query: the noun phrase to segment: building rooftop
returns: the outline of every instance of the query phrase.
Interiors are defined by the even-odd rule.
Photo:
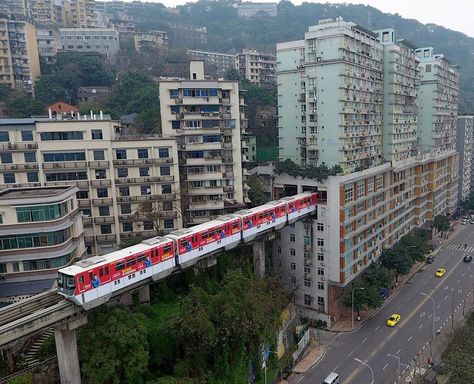
[[[17,199],[28,198],[49,197],[56,196],[61,194],[65,191],[75,187],[67,186],[55,186],[53,187],[46,187],[26,188],[22,188],[8,189],[0,192],[0,200],[12,199],[13,198]]]

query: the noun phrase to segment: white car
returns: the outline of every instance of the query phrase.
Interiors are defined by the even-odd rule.
[[[461,224],[464,225],[468,224],[467,223],[467,220],[462,220]]]

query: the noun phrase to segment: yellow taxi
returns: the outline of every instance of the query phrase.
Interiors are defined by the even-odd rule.
[[[402,317],[398,314],[392,314],[388,320],[387,319],[387,323],[386,321],[387,326],[393,327],[398,324],[401,318]]]
[[[436,277],[440,277],[445,276],[443,275],[447,272],[446,271],[444,268],[440,268],[436,270],[435,275]]]

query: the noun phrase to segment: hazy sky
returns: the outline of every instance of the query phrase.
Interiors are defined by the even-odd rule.
[[[465,33],[469,36],[474,37],[474,0],[376,0],[365,0],[353,1],[349,0],[343,1],[335,0],[333,1],[319,1],[322,3],[349,3],[370,5],[384,12],[395,13],[399,13],[402,17],[416,19],[423,23],[434,23],[445,27],[451,29]],[[183,4],[189,1],[184,0],[144,0],[150,2],[159,2],[164,4],[169,7]],[[280,0],[258,0],[258,2],[277,2]],[[293,0],[293,4],[300,4],[302,0]]]

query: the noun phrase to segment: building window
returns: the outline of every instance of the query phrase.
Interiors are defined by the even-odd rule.
[[[296,277],[294,276],[290,276],[290,280],[291,284],[296,285]]]
[[[307,287],[311,287],[311,280],[309,279],[304,279],[304,286]]]
[[[16,182],[15,179],[15,174],[10,172],[7,172],[3,174],[4,179],[4,183],[7,184],[14,184]]]
[[[290,254],[291,256],[295,256],[296,254],[296,250],[294,248],[290,248]]]
[[[117,149],[116,152],[116,159],[127,159],[127,154],[125,149]]]
[[[31,183],[38,182],[38,172],[27,172],[27,181]]]
[[[281,254],[281,246],[277,246],[277,253]]]
[[[357,183],[357,198],[360,198],[364,196],[365,194],[365,182],[363,181],[361,181]]]
[[[112,233],[111,224],[102,224],[104,225],[100,225],[101,234],[110,234]]]
[[[143,229],[146,230],[153,230],[154,228],[153,222],[151,221],[143,221]]]
[[[129,187],[119,187],[119,195],[122,196],[130,196],[130,192]]]
[[[107,198],[108,196],[108,189],[106,188],[97,188],[97,197],[100,198]]]
[[[55,152],[51,152],[49,153],[45,153],[43,154],[43,158],[45,162],[53,162],[74,161],[84,161],[86,157],[84,152],[61,152],[53,153]]]
[[[150,171],[149,167],[139,167],[139,176],[142,177],[146,177],[150,176],[150,172],[148,171]]]
[[[290,234],[290,242],[295,242],[295,235],[294,234]]]
[[[290,228],[295,228],[295,223],[292,223],[290,224],[289,225]]]
[[[33,136],[32,131],[21,131],[22,141],[33,141]]]
[[[309,273],[307,274],[311,273],[311,268],[307,266],[305,266],[304,269],[304,273]]]
[[[379,175],[377,176],[376,177],[376,186],[377,190],[382,189],[383,187],[383,175]]]
[[[324,231],[324,224],[322,223],[317,223],[317,231]]]
[[[34,152],[25,152],[24,154],[25,162],[27,163],[36,162],[36,153]]]
[[[169,90],[171,100],[172,99],[178,99],[179,97],[179,91],[177,90]]]
[[[162,194],[168,194],[172,193],[171,185],[169,184],[165,184],[161,186],[162,188]]]
[[[74,131],[61,131],[59,132],[44,132],[40,134],[41,140],[44,141],[54,141],[75,140],[83,140],[83,134],[82,132]]]
[[[320,238],[317,238],[317,245],[320,246],[324,246],[324,239]]]
[[[130,214],[131,212],[131,204],[123,204],[119,207],[121,207],[121,214]]]
[[[170,201],[166,202],[164,202],[162,203],[162,207],[163,211],[173,211],[173,203]]]
[[[318,289],[320,290],[324,290],[324,283],[320,282],[318,282]]]
[[[166,229],[170,229],[174,228],[174,220],[172,219],[165,219],[163,223],[164,224],[164,228]]]
[[[77,199],[88,199],[89,197],[89,191],[78,191],[76,195],[77,197]]]
[[[317,274],[320,276],[324,276],[324,269],[322,268],[317,268]]]
[[[29,222],[49,221],[58,219],[62,217],[68,213],[68,206],[67,202],[62,202],[64,203],[49,205],[44,205],[24,207],[20,207],[16,208],[18,222],[22,223]]]
[[[142,148],[137,150],[138,158],[141,159],[147,159],[148,157],[148,149],[144,148]]]
[[[0,158],[2,163],[5,164],[9,164],[13,163],[12,154],[13,153],[6,152],[2,152],[4,153],[0,153]]]
[[[173,122],[172,120],[172,129],[180,129],[180,121],[178,121],[174,120]]]
[[[159,157],[162,158],[169,158],[169,149],[167,148],[159,148],[158,151]]]
[[[98,169],[96,170],[95,171],[95,175],[96,179],[106,179],[106,170],[104,169]]]
[[[345,203],[347,203],[353,201],[353,187],[351,186],[346,186],[345,191]]]
[[[0,250],[17,249],[39,247],[47,247],[62,244],[69,239],[69,229],[59,230],[60,231],[47,232],[31,233],[18,235],[14,235],[0,236]]]
[[[322,253],[317,253],[317,260],[320,261],[324,261],[324,254]]]
[[[109,206],[100,206],[99,209],[99,216],[110,216],[110,210]]]
[[[122,225],[122,231],[125,232],[133,232],[133,226],[131,222],[123,222]]]
[[[9,138],[9,132],[0,132],[0,142],[6,142],[10,141]]]
[[[117,168],[117,174],[119,178],[129,177],[128,176],[128,168]]]
[[[324,297],[318,296],[318,305],[322,307],[324,307],[325,302]]]
[[[141,188],[141,195],[151,195],[151,187],[148,185],[143,186],[139,187]]]
[[[314,298],[310,295],[306,294],[304,296],[304,304],[308,306],[312,305],[313,299]]]
[[[367,194],[369,194],[373,193],[374,189],[374,183],[373,178],[370,178],[367,183]]]
[[[93,129],[95,130],[91,130],[92,139],[95,140],[102,140],[103,138],[102,130],[98,129]]]
[[[292,270],[296,270],[296,263],[292,263],[294,262],[290,263],[290,269]]]
[[[160,175],[163,176],[169,176],[170,174],[170,167],[165,166],[161,166],[163,167],[160,167]]]
[[[93,152],[93,156],[94,160],[98,161],[103,160],[105,160],[105,155],[104,150],[94,150]]]

